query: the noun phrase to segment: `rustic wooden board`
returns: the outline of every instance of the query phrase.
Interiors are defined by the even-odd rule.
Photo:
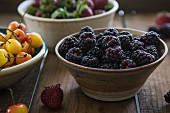
[[[170,75],[170,53],[168,53],[167,57],[165,59],[161,64],[152,74],[147,81],[138,95],[139,97],[139,101],[141,112],[142,113],[170,113],[170,104],[166,103],[164,99],[164,95],[169,89],[170,91]],[[167,40],[168,47],[170,50],[170,40]]]

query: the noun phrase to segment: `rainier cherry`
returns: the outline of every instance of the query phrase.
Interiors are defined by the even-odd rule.
[[[38,33],[34,32],[30,33],[29,33],[27,38],[26,41],[34,48],[38,48],[42,46],[43,42],[42,38],[41,37]]]
[[[4,66],[8,66],[12,64],[13,64],[14,60],[14,55],[8,52],[4,49],[0,49],[0,68],[3,68]]]
[[[12,32],[13,31],[17,29],[21,29],[22,31],[26,32],[26,27],[23,23],[19,23],[16,21],[11,22],[8,26],[8,30],[9,28]],[[7,29],[7,34],[10,33],[9,29],[8,31]]]
[[[7,51],[8,51],[13,54],[17,54],[17,53],[21,52],[21,47],[22,49],[21,43],[15,39],[9,39],[6,43],[6,47]]]
[[[28,113],[28,109],[26,105],[21,103],[15,104],[13,96],[13,91],[10,89],[9,89],[12,97],[13,105],[12,105],[7,108],[6,113]]]
[[[21,52],[17,54],[16,57],[16,64],[20,64],[27,61],[31,59],[33,57],[31,55],[25,52]]]

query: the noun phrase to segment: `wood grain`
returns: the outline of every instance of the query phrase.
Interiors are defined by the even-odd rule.
[[[34,99],[34,102],[31,108],[31,113],[77,113],[115,113],[113,112],[120,113],[136,113],[136,108],[134,98],[125,101],[117,102],[104,102],[95,100],[88,97],[84,95],[78,85],[68,71],[63,66],[58,60],[58,59],[55,54],[48,53],[47,59],[42,74],[36,95]],[[47,86],[53,84],[57,84],[58,82],[61,83],[61,88],[63,89],[64,93],[64,99],[60,109],[55,111],[49,109],[42,104],[40,99],[40,95],[46,85]]]
[[[152,74],[147,81],[138,95],[139,97],[139,99],[141,110],[142,113],[170,113],[170,105],[164,101],[164,95],[169,89],[170,91],[170,75],[169,77],[170,69],[170,52],[162,63]],[[167,40],[166,42],[168,45],[169,50],[170,48],[170,40]]]

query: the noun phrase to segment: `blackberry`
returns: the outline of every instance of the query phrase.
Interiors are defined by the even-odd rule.
[[[157,59],[159,58],[158,52],[156,46],[154,45],[149,45],[145,47],[145,51],[151,54]]]
[[[99,59],[101,59],[103,55],[103,51],[99,48],[97,47],[93,47],[95,48],[92,48],[88,51],[87,55],[94,56]]]
[[[120,40],[116,37],[114,36],[113,36],[109,35],[111,36],[105,36],[105,37],[102,41],[102,48],[107,49],[105,48],[111,47],[120,46],[121,44]]]
[[[123,69],[133,68],[136,67],[136,63],[132,60],[130,59],[127,59],[123,60],[120,64],[120,68]]]
[[[100,48],[100,49],[104,49],[102,47],[102,43],[103,39],[107,36],[102,36],[102,37],[96,40],[96,46]]]
[[[86,27],[81,28],[79,33],[80,35],[85,32],[92,32],[90,33],[94,34],[94,30],[90,27],[88,26],[84,26]]]
[[[120,34],[119,33],[115,28],[111,28],[104,31],[104,33],[105,36],[111,35],[116,37]]]
[[[82,57],[81,65],[89,67],[92,67],[97,68],[99,64],[98,59],[96,57],[92,56],[86,56]]]
[[[134,51],[140,49],[140,50],[144,50],[144,43],[138,40],[133,40],[131,44],[131,50]]]
[[[165,101],[168,103],[170,103],[170,89],[164,96]]]
[[[121,46],[123,50],[130,50],[131,48],[131,41],[130,37],[129,37],[126,35],[119,35],[118,37],[121,43]]]
[[[105,50],[106,54],[106,57],[113,61],[113,62],[117,62],[118,63],[122,60],[123,56],[123,51],[120,46],[116,46],[118,47],[112,48],[110,47]]]
[[[69,49],[73,47],[77,47],[79,43],[79,40],[76,38],[72,36],[71,36],[67,38],[63,41],[63,42],[59,48],[59,52],[64,58],[65,56],[65,55]]]
[[[118,34],[121,35],[125,35],[129,37],[131,42],[132,40],[132,34],[130,32],[126,31],[122,31]]]
[[[89,32],[85,32],[81,34],[79,38],[81,39],[79,40],[90,38],[91,39],[95,39],[95,35],[93,33]]]
[[[93,39],[88,38],[86,39],[81,40],[79,44],[79,48],[82,50],[83,54],[86,54],[91,48],[95,47],[95,40]]]
[[[67,53],[66,54],[65,59],[74,63],[80,64],[81,63],[82,51],[78,48],[74,47],[70,49],[69,49]]]
[[[144,43],[146,45],[155,45],[159,44],[160,40],[159,42],[160,36],[160,35],[153,31],[149,31],[151,32],[148,32],[141,36],[140,41]]]
[[[84,54],[89,51],[89,50],[95,46],[96,42],[94,34],[93,34],[90,32],[85,32],[80,35],[80,40],[79,47],[82,51]]]
[[[140,66],[148,64],[155,61],[155,57],[149,53],[148,53],[143,50],[137,50],[132,53],[132,58],[131,56],[132,60],[134,60],[137,66]]]
[[[100,34],[95,35],[96,39],[96,42],[98,40],[103,36],[105,35],[102,33],[98,33]]]

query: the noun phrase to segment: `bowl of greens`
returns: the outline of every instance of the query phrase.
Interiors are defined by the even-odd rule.
[[[91,26],[94,28],[110,27],[114,24],[112,24],[114,17],[115,13],[117,10],[119,6],[117,1],[113,0],[60,0],[38,0],[32,1],[28,0],[23,2],[18,6],[18,11],[21,16],[23,16],[25,22],[27,27],[30,32],[34,31],[38,33],[43,37],[46,42],[49,49],[49,51],[54,52],[56,43],[61,39],[66,36],[73,33],[78,32],[81,27],[86,26]]]

